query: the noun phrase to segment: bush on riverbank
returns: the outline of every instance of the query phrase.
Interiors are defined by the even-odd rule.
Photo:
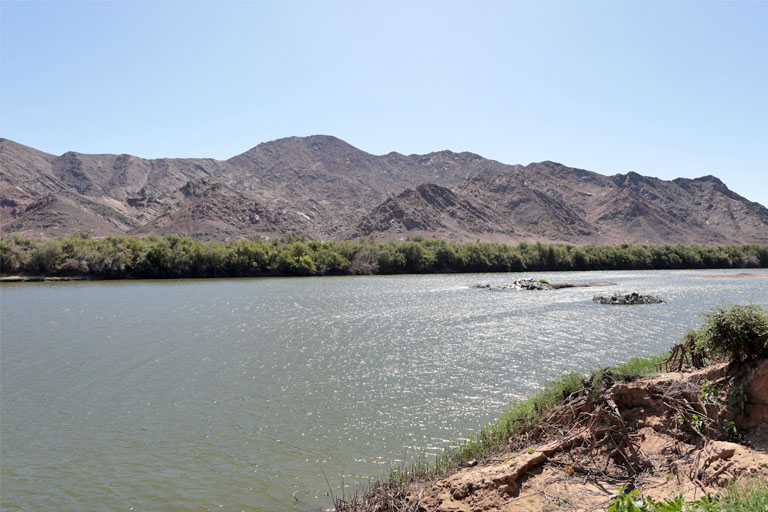
[[[704,326],[695,334],[699,351],[724,357],[732,361],[740,362],[744,361],[768,358],[768,311],[756,305],[731,305],[717,307],[707,315]]]
[[[515,246],[496,243],[459,243],[419,238],[403,241],[378,242],[373,239],[354,241],[310,241],[301,235],[289,234],[275,240],[247,239],[223,243],[201,241],[178,235],[149,236],[145,239],[117,236],[94,239],[85,234],[76,234],[65,238],[42,241],[26,239],[17,235],[0,240],[0,272],[7,275],[81,276],[99,278],[161,278],[283,276],[473,272],[729,268],[768,268],[768,245],[751,245],[711,247],[696,245],[657,246],[653,245],[588,246],[580,247],[562,244],[522,243]]]

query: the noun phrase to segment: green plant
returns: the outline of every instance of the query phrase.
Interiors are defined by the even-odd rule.
[[[681,494],[673,499],[667,499],[657,502],[650,498],[641,498],[637,490],[626,494],[620,486],[618,493],[614,495],[607,512],[683,512],[746,512],[765,512],[768,508],[768,481],[761,479],[754,479],[732,484],[724,494],[707,495],[694,501],[686,503]]]
[[[548,280],[544,279],[540,279],[539,282],[543,284],[549,285],[551,284]]]
[[[701,387],[700,398],[706,402],[710,403],[715,404],[720,402],[719,396],[719,392],[717,384],[714,380],[711,381],[706,379],[701,381]]]
[[[658,374],[661,366],[668,356],[668,352],[660,355],[648,357],[634,357],[619,365],[606,368],[599,368],[592,371],[590,375],[592,382],[592,389],[595,394],[599,393],[611,385],[616,381],[630,382],[641,378],[653,376]]]
[[[628,493],[624,492],[623,487],[619,487],[619,492],[612,496],[612,501],[606,512],[643,512],[647,511],[644,501],[639,496],[639,491],[635,490]]]
[[[768,482],[764,479],[754,479],[735,483],[728,487],[728,492],[724,494],[708,495],[688,504],[684,510],[692,512],[765,512],[768,508]]]
[[[735,305],[721,306],[708,313],[703,327],[700,331],[699,350],[708,353],[725,356],[732,361],[744,361],[764,358],[768,357],[768,311],[757,305]]]
[[[743,436],[739,433],[737,428],[735,422],[728,420],[724,420],[722,427],[724,433],[729,439],[734,440],[740,440]]]
[[[698,432],[700,433],[704,431],[706,427],[705,423],[704,422],[698,415],[694,414],[692,417],[690,422],[692,427],[693,428]]]
[[[682,511],[685,503],[684,499],[682,495],[678,495],[678,496],[672,499],[664,499],[663,501],[657,502],[649,498],[647,500],[651,511],[656,512],[675,512]]]
[[[673,499],[667,499],[657,502],[650,498],[640,498],[638,489],[625,494],[622,487],[619,487],[619,493],[615,494],[607,512],[679,512],[683,510],[684,500],[682,494]]]
[[[743,383],[738,385],[733,385],[730,389],[726,400],[731,411],[738,416],[748,416],[752,409],[752,405],[748,403],[747,387],[747,383]]]

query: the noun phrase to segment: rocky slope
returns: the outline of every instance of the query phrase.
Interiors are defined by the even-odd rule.
[[[473,236],[486,239],[503,239],[515,234],[514,224],[498,212],[486,205],[458,195],[450,189],[433,184],[424,184],[412,189],[408,189],[396,196],[389,198],[366,215],[362,219],[351,232],[349,238],[386,234],[396,237],[412,234],[450,239],[457,238],[465,239]]]
[[[149,160],[127,155],[92,155],[70,152],[57,156],[0,138],[0,228],[5,235],[14,232],[42,238],[84,231],[100,236],[115,234],[179,233],[206,239],[224,240],[256,235],[275,236],[292,231],[304,233],[313,238],[404,237],[413,234],[462,241],[482,240],[508,242],[539,240],[575,243],[768,243],[768,209],[734,194],[715,176],[667,181],[632,173],[607,176],[550,162],[535,163],[527,166],[507,165],[470,153],[437,152],[424,155],[370,155],[332,136],[289,137],[261,144],[226,161],[202,158]]]
[[[280,202],[258,193],[243,194],[222,183],[213,181],[209,178],[201,178],[188,183],[177,192],[165,198],[163,211],[130,233],[137,235],[145,235],[150,233],[165,234],[177,233],[204,240],[238,239],[256,235],[261,236],[275,236],[281,234],[279,226],[295,226],[294,230],[298,232],[306,232],[312,228],[311,219],[305,215],[281,206]]]

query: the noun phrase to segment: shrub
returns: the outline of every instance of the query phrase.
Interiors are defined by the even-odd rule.
[[[731,411],[738,416],[748,416],[752,408],[752,405],[748,403],[747,386],[746,382],[741,384],[732,386],[727,397],[727,402]]]
[[[638,489],[628,493],[624,492],[623,488],[619,486],[619,492],[613,496],[613,500],[607,510],[609,512],[679,512],[683,510],[684,502],[682,494],[673,499],[667,499],[657,502],[650,498],[640,498]]]
[[[757,305],[735,305],[721,306],[712,311],[707,315],[704,326],[700,332],[700,339],[699,348],[702,352],[725,356],[733,361],[741,361],[768,358],[768,311]]]

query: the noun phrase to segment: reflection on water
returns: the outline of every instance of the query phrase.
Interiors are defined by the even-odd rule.
[[[601,289],[575,288],[545,292],[499,291],[469,288],[474,282],[504,284],[522,276],[518,274],[14,284],[0,287],[1,355],[2,509],[57,510],[317,510],[331,506],[324,474],[337,494],[342,480],[349,486],[380,474],[388,463],[417,455],[433,455],[497,416],[510,402],[525,396],[556,374],[658,353],[700,322],[699,314],[722,301],[768,303],[768,279],[703,279],[689,271],[536,274],[553,282],[613,281],[618,285]],[[650,293],[669,301],[661,305],[626,307],[598,306],[590,297],[616,291]]]

